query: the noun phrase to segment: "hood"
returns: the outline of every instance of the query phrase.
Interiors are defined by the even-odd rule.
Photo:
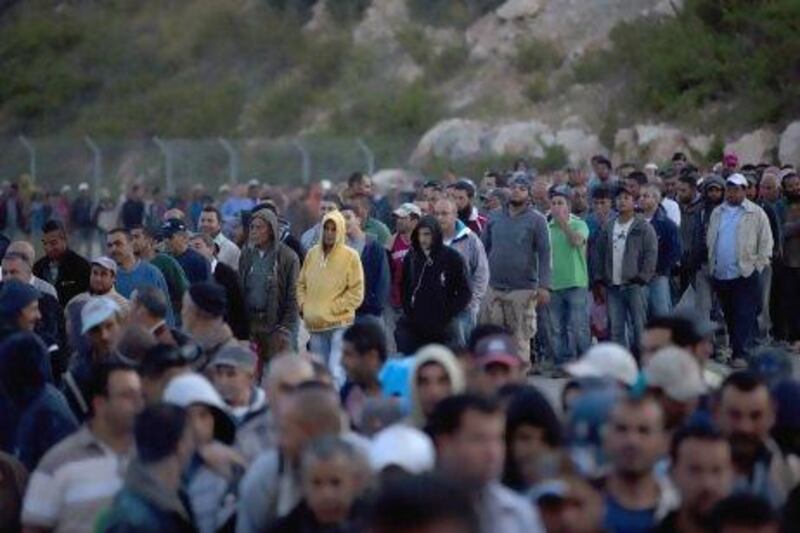
[[[343,215],[338,211],[332,211],[325,215],[320,226],[320,237],[319,242],[320,246],[322,243],[324,228],[325,224],[329,221],[333,221],[336,229],[336,238],[334,248],[344,245],[346,238],[345,221]]]
[[[25,404],[52,379],[47,349],[43,342],[35,334],[28,332],[20,332],[12,335],[0,344],[0,387],[9,398],[19,405]]]
[[[432,247],[432,251],[436,251],[440,249],[444,246],[441,228],[437,220],[431,216],[425,216],[420,221],[414,230],[411,235],[411,243],[416,252],[421,252],[421,249],[419,245],[418,235],[420,228],[425,228],[430,229],[433,237]]]
[[[460,364],[451,351],[444,346],[436,344],[432,344],[422,348],[416,353],[414,365],[410,374],[410,380],[409,387],[411,399],[411,415],[413,423],[418,427],[424,426],[426,420],[419,403],[416,382],[417,374],[420,368],[426,364],[433,362],[437,363],[444,368],[450,379],[453,394],[458,394],[464,391],[466,385],[464,372]]]
[[[190,373],[175,377],[169,382],[162,395],[162,400],[166,403],[170,403],[188,409],[191,405],[198,404],[204,405],[210,409],[214,416],[214,438],[224,444],[232,444],[235,436],[235,424],[227,412],[227,407],[219,394],[210,382],[202,375],[195,373]]]
[[[266,208],[262,208],[252,214],[250,218],[259,218],[268,224],[272,231],[273,236],[272,243],[279,241],[281,237],[281,228],[277,217],[273,211]]]

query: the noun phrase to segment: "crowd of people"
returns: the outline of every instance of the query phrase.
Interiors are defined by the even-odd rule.
[[[438,180],[420,180],[413,189],[375,190],[369,176],[356,171],[344,183],[282,188],[254,181],[208,194],[201,185],[173,198],[135,182],[117,203],[104,193],[96,203],[87,185],[46,196],[18,184],[3,185],[0,211],[0,530],[87,532],[178,531],[415,533],[420,532],[771,532],[800,530],[800,382],[795,380],[793,359],[800,350],[800,319],[791,304],[800,286],[800,177],[792,166],[741,164],[733,153],[709,169],[699,169],[677,152],[667,165],[614,165],[601,154],[590,159],[590,172],[574,169],[539,175],[521,159],[509,171],[488,171],[477,181],[447,172]]]

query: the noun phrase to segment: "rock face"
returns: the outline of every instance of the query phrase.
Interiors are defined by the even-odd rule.
[[[569,157],[571,165],[584,166],[593,154],[608,152],[597,136],[580,128],[572,127],[556,130],[538,121],[515,122],[492,127],[482,122],[459,119],[450,119],[440,123],[426,133],[418,144],[411,158],[411,165],[421,166],[437,158],[458,159],[473,159],[481,157],[518,156],[533,158],[543,157],[546,146],[560,145],[565,149]]]
[[[650,161],[660,164],[671,159],[672,155],[676,152],[684,152],[689,155],[691,145],[686,135],[674,126],[666,124],[644,124],[619,130],[615,136],[615,148],[612,160],[615,165],[625,162]]]
[[[518,43],[527,39],[534,38],[553,42],[569,56],[578,55],[588,48],[603,45],[610,30],[618,22],[650,14],[674,14],[672,3],[678,7],[683,4],[681,0],[606,0],[602,1],[572,0],[509,0],[493,12],[480,19],[467,30],[467,39],[474,58],[486,58],[497,54],[508,56],[513,53]]]
[[[534,120],[492,125],[475,120],[449,119],[438,124],[426,133],[418,144],[410,163],[420,167],[437,158],[459,160],[486,157],[518,156],[536,159],[544,156],[546,147],[556,145],[563,147],[568,155],[569,163],[574,166],[586,167],[590,158],[596,154],[610,154],[609,149],[578,119],[564,121],[560,128],[554,128],[543,122]],[[614,149],[610,156],[614,166],[627,162],[643,165],[648,162],[654,162],[660,166],[668,163],[675,152],[683,152],[692,160],[698,161],[706,157],[714,144],[714,136],[684,131],[671,124],[641,124],[618,130],[614,138]],[[780,136],[767,127],[743,135],[725,145],[725,153],[735,152],[742,164],[774,163],[779,161],[800,166],[800,120],[789,125]]]
[[[482,153],[484,137],[488,128],[484,123],[478,121],[459,119],[450,119],[439,123],[426,133],[419,142],[411,157],[411,164],[417,167],[437,158],[444,158],[454,160],[476,158]]]
[[[800,168],[800,120],[790,124],[783,132],[781,136],[778,151],[779,161],[784,164],[791,164]]]
[[[778,134],[769,129],[764,128],[745,134],[738,139],[725,145],[725,153],[735,153],[738,157],[740,164],[758,164],[762,162],[771,162],[774,160],[776,151],[778,147]]]

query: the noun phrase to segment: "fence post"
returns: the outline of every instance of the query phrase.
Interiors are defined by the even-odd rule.
[[[229,180],[232,186],[238,183],[239,173],[239,157],[237,152],[231,143],[226,139],[219,136],[218,141],[227,153],[229,160]]]
[[[158,147],[164,157],[165,163],[165,171],[166,189],[168,195],[173,195],[175,192],[173,177],[173,161],[172,154],[167,144],[157,136],[153,136],[153,141]]]
[[[356,139],[356,143],[364,155],[366,160],[366,171],[368,175],[374,174],[375,168],[375,159],[374,154],[369,147],[361,138]]]
[[[99,198],[99,191],[102,175],[102,152],[96,143],[88,135],[83,139],[93,154],[93,168],[92,172],[93,180],[93,202],[96,204]]]
[[[292,144],[300,153],[302,161],[302,176],[303,184],[306,185],[310,182],[311,170],[311,166],[310,155],[308,151],[302,144],[299,140],[294,140]]]
[[[37,165],[37,153],[36,148],[29,139],[23,135],[19,135],[19,139],[21,143],[25,148],[29,155],[29,172],[31,179],[32,183],[36,183]]]

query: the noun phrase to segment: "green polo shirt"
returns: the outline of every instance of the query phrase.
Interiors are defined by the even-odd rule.
[[[588,275],[586,251],[586,244],[577,248],[571,244],[566,234],[554,220],[548,223],[551,244],[552,264],[552,273],[551,290],[555,291],[578,287],[583,288],[588,288]],[[587,224],[581,219],[571,214],[568,224],[571,230],[583,236],[588,241],[589,231]]]

